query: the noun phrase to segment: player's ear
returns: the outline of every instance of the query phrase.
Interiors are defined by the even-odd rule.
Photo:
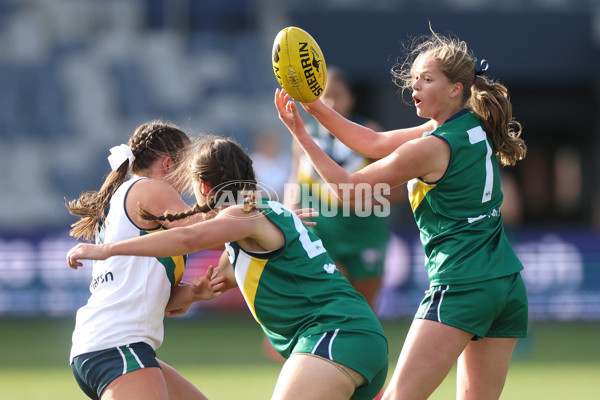
[[[455,97],[461,94],[463,87],[462,83],[458,82],[457,82],[453,84],[452,89],[450,95],[450,97]]]
[[[174,164],[173,160],[169,157],[167,156],[162,159],[161,166],[164,173],[167,174],[171,173],[173,168],[174,168]]]
[[[208,196],[208,195],[212,189],[210,184],[206,181],[202,179],[200,180],[201,188],[201,194],[204,196]]]

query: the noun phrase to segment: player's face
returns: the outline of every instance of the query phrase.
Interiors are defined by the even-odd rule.
[[[417,59],[413,67],[413,72],[412,97],[415,103],[417,115],[421,117],[443,122],[455,112],[451,110],[455,105],[455,101],[452,95],[454,86],[442,72],[437,61],[432,57],[427,55]]]

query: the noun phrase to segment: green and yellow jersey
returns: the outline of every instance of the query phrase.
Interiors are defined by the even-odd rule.
[[[477,282],[513,274],[524,268],[510,245],[504,231],[500,207],[503,197],[501,190],[499,170],[492,142],[487,136],[480,119],[474,112],[464,110],[433,131],[424,134],[437,136],[447,142],[451,150],[449,165],[443,177],[434,183],[426,182],[421,179],[413,179],[408,184],[410,202],[420,234],[426,257],[426,265],[431,285]]]
[[[260,253],[245,251],[235,242],[227,243],[226,247],[230,261],[234,269],[236,280],[252,313],[277,351],[287,358],[299,339],[304,336],[336,330],[374,332],[385,337],[382,327],[364,298],[336,268],[319,238],[307,229],[297,215],[278,202],[263,198],[259,204],[264,216],[279,228],[285,237],[285,246],[272,252]]]

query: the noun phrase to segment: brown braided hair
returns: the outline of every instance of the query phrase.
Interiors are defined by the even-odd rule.
[[[419,60],[426,56],[431,56],[437,61],[440,69],[452,83],[460,82],[463,87],[463,101],[465,107],[473,110],[482,120],[485,130],[492,140],[496,154],[502,165],[512,165],[525,157],[527,149],[524,140],[520,137],[523,127],[513,117],[507,88],[502,84],[484,76],[476,76],[475,57],[471,54],[465,42],[455,37],[447,37],[436,34],[430,26],[431,35],[413,39],[407,46],[407,56],[404,62],[395,65],[391,71],[394,83],[403,91],[412,90],[413,78],[413,69]]]
[[[180,164],[188,170],[178,176],[187,178],[185,184],[188,193],[193,193],[194,184],[201,179],[207,182],[215,193],[203,207],[196,203],[192,209],[181,213],[172,213],[166,212],[162,215],[157,217],[140,208],[139,213],[141,217],[147,220],[172,221],[184,219],[199,213],[208,213],[226,204],[231,204],[227,200],[232,198],[237,199],[241,194],[244,198],[244,211],[249,212],[255,209],[254,194],[256,187],[256,180],[252,160],[240,145],[232,139],[211,135],[203,137],[195,146],[190,146],[190,150],[186,156],[186,161]]]
[[[148,167],[157,159],[164,156],[169,156],[177,166],[182,159],[183,152],[190,143],[189,137],[176,125],[158,120],[153,120],[140,125],[129,139],[128,144],[135,158],[131,166],[131,171],[134,175]],[[65,201],[65,205],[71,214],[81,219],[71,225],[70,235],[76,238],[82,238],[88,241],[93,241],[97,231],[104,221],[107,208],[111,198],[127,177],[129,169],[129,161],[127,160],[115,170],[109,173],[100,189],[96,191],[88,191],[84,193],[77,199],[69,201]]]

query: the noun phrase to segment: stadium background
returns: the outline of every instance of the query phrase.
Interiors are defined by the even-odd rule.
[[[258,151],[255,139],[265,132],[276,133],[283,156],[289,156],[290,136],[278,119],[272,100],[276,84],[270,61],[272,40],[280,29],[291,24],[308,30],[323,49],[327,63],[347,70],[359,95],[358,111],[381,122],[387,130],[419,122],[412,107],[402,102],[388,72],[400,53],[400,43],[409,36],[426,33],[429,20],[437,32],[455,34],[468,42],[478,58],[486,58],[491,64],[490,74],[509,86],[516,118],[523,123],[530,155],[516,167],[502,170],[517,189],[511,198],[515,217],[507,220],[510,237],[526,268],[524,274],[530,295],[532,327],[550,326],[556,333],[552,351],[577,337],[577,327],[600,328],[600,113],[600,4],[594,0],[442,0],[422,1],[396,0],[124,0],[0,0],[0,197],[0,333],[17,322],[16,332],[29,326],[43,327],[56,321],[71,330],[75,311],[89,296],[90,268],[72,272],[63,261],[66,251],[76,242],[67,236],[71,219],[63,202],[98,186],[110,169],[106,160],[109,147],[125,142],[135,127],[149,119],[162,118],[176,123],[192,134],[212,133],[234,137],[250,151]],[[397,205],[390,220],[395,235],[377,312],[386,323],[403,322],[410,318],[427,285],[417,234],[407,204]],[[240,294],[233,292],[215,301],[198,305],[183,319],[199,321],[218,315],[247,315]],[[218,256],[210,251],[192,256],[186,277],[197,275]],[[68,352],[68,341],[59,346],[59,366]],[[255,352],[259,344],[248,343],[248,353]],[[521,350],[524,355],[530,343],[526,341]]]

